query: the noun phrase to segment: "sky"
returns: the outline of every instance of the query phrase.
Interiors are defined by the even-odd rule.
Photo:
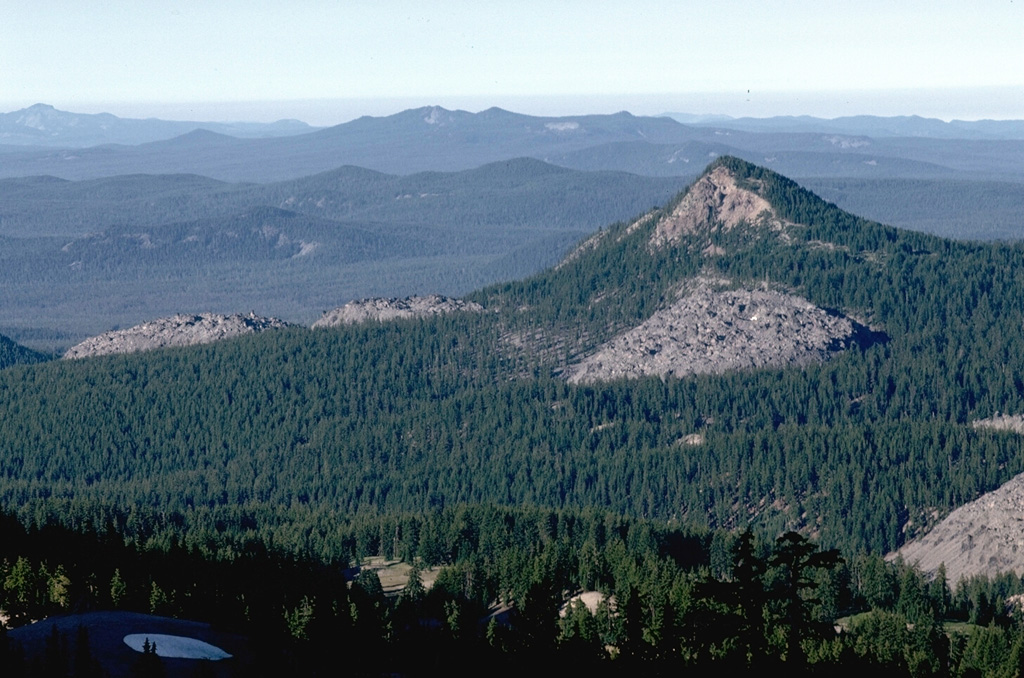
[[[121,116],[200,120],[273,120],[293,117],[317,125],[337,124],[362,115],[383,115],[431,104],[474,111],[496,106],[523,113],[558,115],[628,111],[642,116],[670,112],[764,117],[771,115],[920,115],[947,119],[1024,118],[1024,0],[634,0],[615,2],[604,0],[376,0],[133,0],[38,0],[5,3],[0,24],[0,112],[44,102],[74,112],[110,112]]]

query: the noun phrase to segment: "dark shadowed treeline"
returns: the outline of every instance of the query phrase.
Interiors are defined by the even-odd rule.
[[[0,545],[0,607],[10,615],[12,625],[70,611],[115,609],[206,620],[249,637],[250,650],[235,668],[236,675],[267,675],[268,671],[301,669],[315,676],[343,665],[356,674],[472,672],[488,661],[502,675],[533,667],[570,665],[603,674],[641,671],[644,675],[707,670],[745,671],[775,666],[792,673],[885,671],[887,675],[999,675],[1020,670],[1024,635],[1007,602],[1024,587],[1018,577],[962,582],[952,592],[942,573],[932,580],[905,565],[865,556],[847,560],[793,532],[765,541],[750,533],[692,530],[657,522],[625,520],[606,513],[497,508],[477,505],[436,512],[343,521],[335,526],[350,559],[378,553],[413,563],[408,586],[396,597],[385,597],[375,571],[344,567],[349,560],[317,561],[278,551],[259,541],[235,541],[223,535],[197,545],[165,525],[162,536],[137,534],[125,541],[110,528],[83,532],[54,526],[25,530],[14,518],[4,517]],[[18,643],[0,641],[0,658],[10,675],[35,675],[20,660]],[[598,592],[601,602],[591,610],[573,598],[580,591]],[[442,567],[429,591],[420,580],[423,567]]]

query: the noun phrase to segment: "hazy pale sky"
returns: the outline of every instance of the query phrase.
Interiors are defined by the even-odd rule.
[[[362,114],[383,115],[414,106],[435,104],[477,110],[496,105],[523,113],[560,114],[628,110],[639,115],[673,111],[743,115],[808,114],[830,117],[866,113],[885,115],[916,114],[945,118],[1024,118],[1024,0],[628,0],[409,1],[241,0],[104,0],[39,0],[4,3],[0,28],[0,110],[9,111],[39,102],[78,112],[107,111],[127,117],[269,120],[292,116],[316,124],[335,124]]]

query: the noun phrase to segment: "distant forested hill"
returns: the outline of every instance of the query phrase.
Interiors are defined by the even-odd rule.
[[[1024,234],[1024,183],[957,180],[894,179],[880,180],[847,178],[843,179],[800,179],[801,185],[849,211],[880,222],[950,238],[980,240],[1020,240]]]
[[[20,364],[31,364],[45,361],[49,358],[44,354],[32,350],[18,344],[6,336],[0,335],[0,369]]]

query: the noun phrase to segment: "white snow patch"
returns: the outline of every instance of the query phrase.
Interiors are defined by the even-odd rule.
[[[434,107],[430,112],[428,116],[424,117],[424,122],[431,125],[441,124],[445,122],[444,117],[445,110],[439,107]]]
[[[216,646],[197,639],[187,637],[161,634],[129,634],[124,637],[123,641],[132,649],[141,653],[146,641],[156,645],[156,654],[161,657],[170,658],[203,659],[216,661],[233,657]]]
[[[550,130],[560,132],[577,130],[581,126],[576,122],[559,122],[546,123],[545,127]]]
[[[862,139],[857,139],[848,137],[838,136],[824,137],[822,138],[833,145],[844,149],[857,148],[870,145],[870,142]]]

